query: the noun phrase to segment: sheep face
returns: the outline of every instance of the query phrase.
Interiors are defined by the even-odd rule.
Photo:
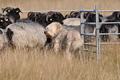
[[[40,17],[41,13],[37,12],[29,12],[28,15],[27,15],[29,20],[36,21],[36,18],[39,17]]]
[[[77,11],[73,11],[70,13],[71,17],[72,18],[80,18],[80,12]]]
[[[96,14],[88,12],[86,15],[87,15],[86,20],[87,18],[86,22],[96,22]],[[103,16],[101,14],[97,14],[99,15],[99,22],[103,22],[102,21]]]
[[[49,24],[48,23],[46,20],[46,15],[47,17],[46,13],[41,13],[43,14],[39,15],[40,16],[36,18],[36,21],[45,27]]]
[[[7,8],[3,9],[3,14],[5,10],[6,12],[6,16],[8,16],[13,23],[17,21],[19,18],[20,20],[20,15],[18,14],[22,11],[18,8],[6,7]]]
[[[58,22],[62,24],[64,24],[61,22],[65,19],[63,15],[59,12],[55,12],[49,11],[51,12],[48,12],[46,19],[46,20],[49,24],[53,22]]]
[[[0,28],[5,29],[8,25],[12,23],[8,17],[4,15],[2,16],[0,16]]]
[[[108,16],[107,19],[110,20],[119,20],[120,22],[120,12],[113,12],[112,15]]]

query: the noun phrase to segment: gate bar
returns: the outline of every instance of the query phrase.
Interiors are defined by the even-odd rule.
[[[81,24],[80,27],[81,38],[83,39],[83,44],[84,42],[84,35],[81,34],[84,34],[84,29],[85,25],[83,24]],[[80,14],[81,18],[80,19],[80,23],[83,22],[84,22],[83,15],[84,17],[84,13],[82,12]],[[84,51],[84,45],[82,45],[82,58],[84,59],[85,56]],[[83,10],[83,6],[80,6],[80,11],[84,11]]]
[[[100,59],[100,43],[99,30],[99,17],[97,9],[98,11],[98,7],[96,6],[94,6],[94,8],[96,12],[95,11],[96,15],[96,36],[97,34],[96,38],[97,50],[97,61],[101,60]]]
[[[84,43],[84,45],[88,45],[91,46],[96,47],[98,46],[88,43]]]

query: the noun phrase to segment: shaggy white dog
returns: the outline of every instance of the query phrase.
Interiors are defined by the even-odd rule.
[[[68,55],[69,59],[71,55],[71,52],[78,50],[83,44],[83,40],[81,39],[80,34],[79,32],[75,30],[71,30],[69,31],[63,28],[63,26],[58,22],[54,22],[50,24],[46,27],[45,32],[46,36],[52,39],[53,48],[56,53],[60,48],[65,50],[65,51],[69,56]]]

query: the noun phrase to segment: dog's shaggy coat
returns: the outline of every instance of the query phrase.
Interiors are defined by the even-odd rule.
[[[53,48],[56,53],[59,49],[61,49],[65,50],[65,53],[69,54],[67,53],[71,54],[71,52],[73,52],[79,49],[80,49],[80,48],[83,44],[83,40],[81,39],[80,34],[79,32],[75,30],[71,30],[69,31],[63,28],[63,26],[58,22],[54,22],[50,24],[46,27],[45,32],[46,36],[52,39]]]

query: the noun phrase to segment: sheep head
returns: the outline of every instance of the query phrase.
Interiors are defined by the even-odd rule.
[[[7,7],[5,8],[4,8],[2,12],[4,13],[6,10],[6,14],[5,15],[9,17],[9,18],[13,23],[17,21],[19,18],[20,20],[20,13],[19,15],[20,11],[22,14],[22,12],[19,8]]]

